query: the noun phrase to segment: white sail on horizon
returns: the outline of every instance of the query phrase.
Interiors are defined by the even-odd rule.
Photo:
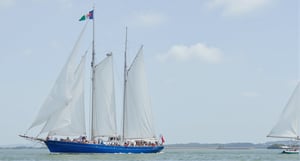
[[[126,91],[125,102],[124,134],[124,138],[129,139],[155,138],[155,134],[151,104],[146,77],[143,56],[143,48],[141,47],[132,64],[128,70]]]
[[[288,138],[299,139],[299,134],[300,118],[300,83],[299,81],[293,93],[284,109],[278,122],[277,123],[270,132],[268,136],[269,137]]]

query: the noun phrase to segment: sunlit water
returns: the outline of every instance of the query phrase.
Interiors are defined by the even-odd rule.
[[[204,149],[165,149],[162,153],[156,154],[53,154],[49,153],[47,149],[0,149],[0,160],[3,161],[63,161],[127,161],[300,161],[300,156],[297,154],[280,154],[280,150],[255,149],[245,150],[226,150]]]

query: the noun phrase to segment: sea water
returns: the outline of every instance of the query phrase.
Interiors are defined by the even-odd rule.
[[[280,150],[255,149],[239,150],[232,150],[204,149],[187,149],[183,148],[173,149],[167,149],[169,148],[163,150],[163,152],[156,154],[55,154],[51,153],[46,149],[0,149],[0,161],[300,161],[300,154],[280,154]]]

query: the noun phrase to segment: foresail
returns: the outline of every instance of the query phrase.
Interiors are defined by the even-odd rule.
[[[268,136],[269,137],[289,138],[293,138],[297,139],[297,138],[299,135],[299,128],[300,122],[299,124],[300,110],[300,83],[298,83],[297,86],[289,100],[278,122],[271,131]]]
[[[138,53],[128,71],[127,83],[126,90],[125,118],[124,119],[125,123],[124,124],[124,138],[155,138],[155,133],[154,129],[152,112],[151,105],[146,77],[143,56],[143,52],[141,48]]]
[[[92,139],[93,137],[102,136],[116,136],[117,134],[116,123],[116,119],[115,96],[114,82],[113,69],[113,57],[110,53],[106,58],[95,67],[94,94],[94,98],[93,102],[94,106],[92,110],[93,111],[92,115],[92,122],[93,120],[92,127]]]
[[[71,91],[72,95],[72,98],[71,98],[66,106],[63,111],[54,116],[49,120],[48,120],[46,125],[43,130],[43,132],[45,132],[49,131],[48,135],[53,136],[51,135],[72,136],[76,136],[86,134],[85,120],[84,101],[84,89],[85,63],[86,61],[84,56],[81,61],[75,73],[75,76]],[[69,123],[65,126],[61,126],[67,123],[68,122]]]
[[[84,32],[86,28],[87,24],[85,24],[85,25],[79,36],[79,37],[67,61],[59,75],[49,95],[40,109],[37,116],[35,120],[32,124],[29,129],[45,123],[44,129],[40,132],[45,132],[50,130],[53,129],[57,129],[68,125],[71,123],[70,116],[67,117],[59,124],[48,123],[48,120],[51,120],[59,115],[62,115],[61,112],[67,110],[67,106],[72,98],[72,83],[73,85],[77,65],[76,61],[77,55],[78,57],[80,43]],[[47,123],[49,125],[46,127]],[[54,126],[59,126],[57,127]]]

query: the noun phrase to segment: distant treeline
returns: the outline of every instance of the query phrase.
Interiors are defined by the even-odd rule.
[[[39,147],[27,146],[17,146],[13,147],[7,146],[9,147],[2,146],[4,147],[0,147],[0,149],[48,149],[44,146]]]
[[[285,145],[288,146],[293,145],[298,143],[292,143],[289,141],[276,141],[274,142],[269,142],[256,144],[252,143],[246,143],[248,142],[242,143],[231,143],[221,144],[217,143],[209,144],[196,143],[178,144],[168,144],[167,143],[166,148],[198,148],[217,149],[267,149],[265,148],[272,149],[279,149],[283,146]]]

